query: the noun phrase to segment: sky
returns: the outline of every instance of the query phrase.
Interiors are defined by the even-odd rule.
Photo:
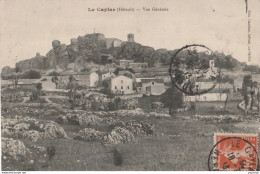
[[[246,7],[245,0],[147,0],[84,0],[0,0],[0,56],[1,64],[0,68],[7,66],[14,67],[16,62],[34,57],[38,51],[43,56],[52,48],[51,42],[56,39],[61,41],[61,43],[70,44],[70,39],[87,34],[95,32],[104,34],[106,38],[118,38],[125,41],[128,33],[133,33],[135,36],[135,41],[143,45],[150,46],[155,48],[177,49],[189,44],[203,44],[215,51],[222,51],[227,54],[232,54],[234,58],[240,61],[252,64],[260,64],[260,4],[260,0],[248,0],[248,9],[251,10],[251,17],[246,12]],[[103,12],[97,11],[97,8],[119,8],[117,7],[140,9],[133,12]],[[251,61],[248,62],[248,19],[250,19],[250,27],[251,41],[250,45],[251,53]],[[143,11],[143,7],[150,8],[168,8],[168,11],[151,11],[147,12]],[[94,12],[88,11],[88,8],[95,8]]]

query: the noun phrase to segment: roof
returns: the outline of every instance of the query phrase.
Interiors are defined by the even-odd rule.
[[[130,60],[122,59],[118,61],[123,62],[132,62],[133,64],[134,60]]]
[[[1,78],[1,85],[9,85],[14,83],[9,80],[2,80]]]
[[[141,79],[141,83],[148,83],[154,81],[152,82],[160,83],[164,83],[163,79]]]
[[[32,84],[36,81],[40,79],[18,79],[18,84]]]
[[[87,72],[62,72],[57,76],[64,76],[77,75],[88,75],[91,73]]]
[[[119,75],[117,76],[116,76],[112,78],[111,79],[111,80],[117,78],[121,77],[125,77],[132,80],[133,79],[124,75]]]
[[[130,65],[136,65],[134,64],[139,65],[137,64],[143,65],[141,64],[145,65],[148,65],[148,63],[143,62],[145,63],[139,62],[131,62]]]
[[[169,73],[169,67],[163,67],[161,68],[147,68],[146,71],[149,72],[165,72]]]
[[[126,73],[134,74],[128,70],[121,70],[117,73],[120,75],[122,75]]]
[[[137,73],[136,76],[138,78],[154,78],[154,75],[152,75],[149,73]]]

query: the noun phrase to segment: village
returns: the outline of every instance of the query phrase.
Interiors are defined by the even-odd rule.
[[[151,67],[148,62],[138,62],[128,58],[119,59],[109,54],[100,54],[100,64],[94,64],[88,67],[86,71],[78,71],[78,66],[72,64],[67,70],[52,69],[47,71],[40,71],[36,69],[30,69],[24,72],[16,72],[7,76],[2,76],[1,84],[2,160],[2,170],[113,170],[207,170],[206,162],[211,146],[211,142],[214,132],[246,132],[251,133],[259,132],[259,94],[260,74],[244,71],[224,69],[219,72],[214,59],[207,59],[205,63],[206,67],[203,71],[204,78],[197,78],[199,69],[189,70],[189,76],[195,76],[194,87],[198,95],[190,95],[177,89],[171,78],[169,71],[170,66]],[[106,48],[120,47],[122,41],[115,39],[107,39]],[[134,43],[134,34],[127,34],[127,43]],[[218,74],[218,79],[211,80],[213,74]],[[198,93],[207,89],[211,89],[205,93]],[[193,161],[186,165],[186,161]],[[190,158],[196,156],[196,160]],[[41,55],[37,52],[36,57]]]

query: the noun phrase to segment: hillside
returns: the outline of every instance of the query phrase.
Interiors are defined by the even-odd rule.
[[[91,34],[87,34],[84,36],[80,36],[77,38],[71,39],[71,44],[69,45],[62,44],[59,40],[52,41],[52,49],[44,56],[37,53],[35,57],[18,62],[14,65],[22,72],[32,69],[36,70],[45,71],[52,69],[59,69],[62,71],[69,69],[73,71],[80,71],[84,69],[92,67],[99,64],[104,64],[101,58],[103,54],[107,55],[111,54],[115,60],[122,59],[132,59],[136,62],[147,62],[150,67],[158,67],[165,66],[169,65],[170,60],[176,51],[177,50],[172,50],[160,49],[156,50],[153,48],[148,46],[144,46],[138,43],[134,42],[134,40],[122,41],[118,39],[114,38],[106,38],[104,34],[98,33]],[[226,68],[244,67],[245,65],[239,62],[230,55],[227,56],[222,53],[217,53],[221,58],[223,60],[222,65]],[[2,70],[2,75],[6,75],[15,70],[8,67],[4,67]]]

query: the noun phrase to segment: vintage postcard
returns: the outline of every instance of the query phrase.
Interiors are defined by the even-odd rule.
[[[7,174],[10,171],[163,171],[243,171],[259,171],[260,96],[260,0],[131,0],[0,0],[0,44],[1,78],[1,170]]]

